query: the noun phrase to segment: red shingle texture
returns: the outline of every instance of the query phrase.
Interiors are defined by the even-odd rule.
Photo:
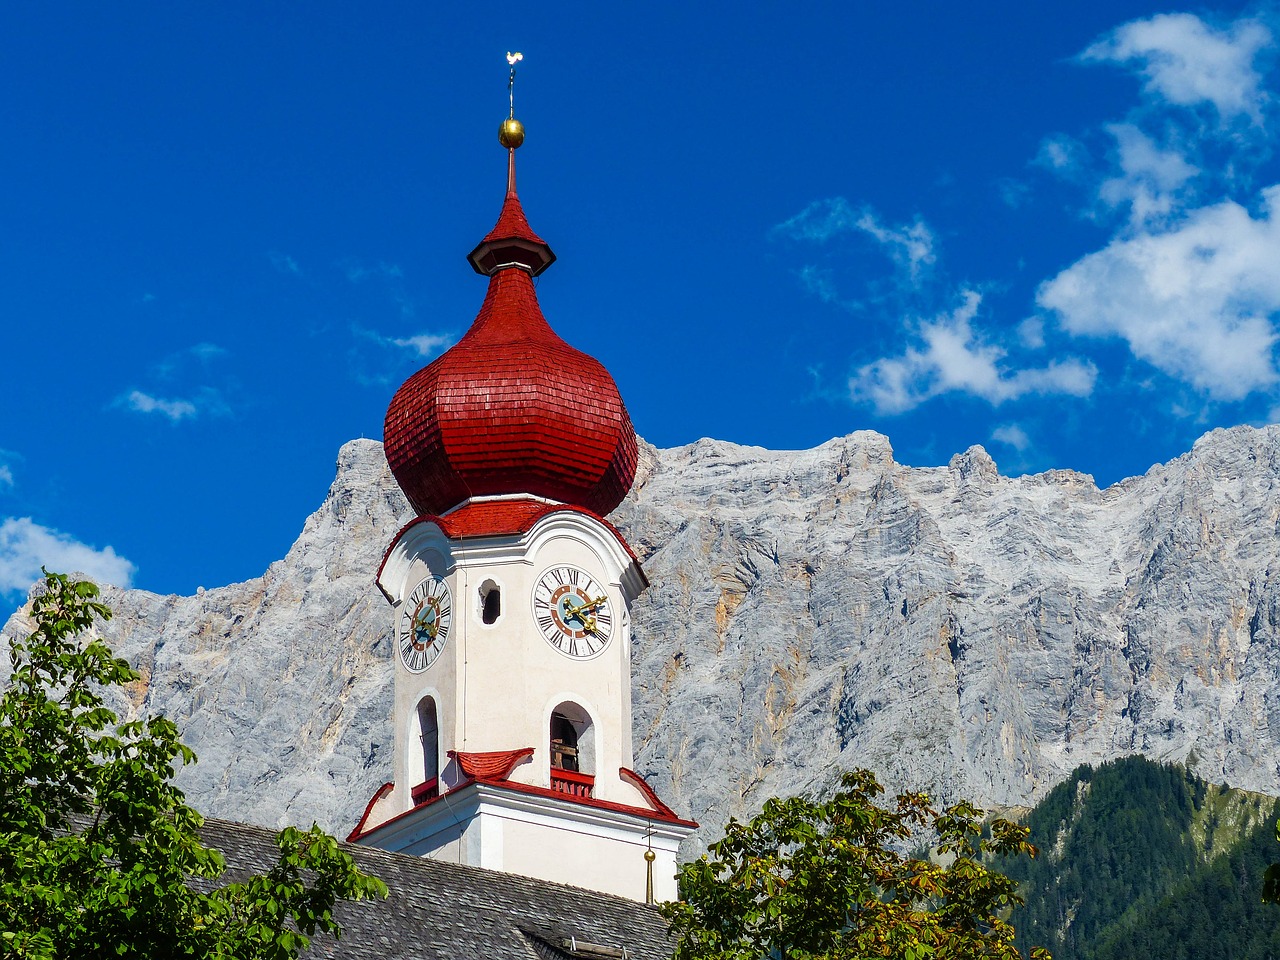
[[[494,228],[467,257],[479,274],[491,275],[501,266],[513,263],[523,264],[535,277],[545,270],[556,258],[549,245],[532,230],[516,194],[512,188],[507,193],[499,219]]]
[[[405,381],[392,400],[386,416],[384,442],[389,466],[406,496],[419,515],[441,514],[469,497],[528,494],[586,508],[602,516],[616,507],[626,494],[636,474],[637,446],[634,429],[612,377],[598,361],[569,346],[552,331],[539,308],[532,279],[526,270],[513,267],[494,272],[480,312],[467,334],[450,350]]]

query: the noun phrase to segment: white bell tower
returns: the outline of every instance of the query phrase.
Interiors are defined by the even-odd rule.
[[[565,344],[546,324],[531,280],[555,260],[550,248],[530,229],[515,191],[515,149],[523,140],[523,127],[509,116],[499,137],[508,149],[508,191],[498,223],[469,257],[476,271],[489,277],[489,289],[476,321],[459,343],[404,383],[388,409],[384,446],[395,477],[419,515],[393,538],[376,578],[393,607],[395,657],[395,780],[375,793],[351,839],[379,847],[563,882],[639,899],[674,899],[677,848],[697,825],[678,817],[632,769],[630,650],[630,608],[647,583],[631,548],[603,517],[621,501],[635,476],[636,436],[613,380],[599,362]]]

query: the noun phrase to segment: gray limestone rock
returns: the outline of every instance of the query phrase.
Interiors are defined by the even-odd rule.
[[[727,817],[749,815],[770,795],[824,788],[844,769],[868,765],[890,785],[1003,807],[1031,804],[1078,765],[1133,753],[1185,763],[1206,779],[1280,795],[1280,426],[1208,433],[1189,454],[1104,490],[1070,470],[1007,479],[979,446],[934,469],[898,465],[886,437],[862,431],[803,452],[775,452],[709,440],[666,451],[644,445],[635,489],[612,517],[640,556],[652,584],[635,609],[633,655],[637,767],[676,809],[703,822],[703,838],[714,836]],[[108,589],[116,615],[104,633],[145,677],[120,706],[125,713],[164,712],[179,722],[202,761],[179,778],[201,810],[266,826],[311,821],[344,835],[391,768],[391,613],[372,580],[383,550],[408,512],[375,441],[354,441],[341,448],[336,481],[288,554],[258,579],[180,598]],[[20,612],[4,633],[22,630]]]

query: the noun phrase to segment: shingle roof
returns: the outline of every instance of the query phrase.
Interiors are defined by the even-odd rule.
[[[551,329],[541,311],[531,275],[517,268],[495,273],[475,321],[460,341],[404,382],[390,401],[384,424],[384,450],[394,477],[418,514],[441,514],[470,498],[526,494],[584,507],[602,516],[613,510],[627,494],[635,475],[638,451],[634,428],[613,378],[599,361],[568,345]]]
[[[472,958],[488,960],[595,959],[607,954],[582,948],[583,944],[609,948],[636,960],[663,960],[673,952],[664,921],[653,906],[587,890],[488,870],[343,844],[362,870],[383,879],[391,891],[388,899],[341,904],[336,911],[344,932],[339,941],[317,935],[308,956],[376,960],[403,958]],[[209,818],[202,831],[205,843],[223,852],[233,877],[267,870],[278,855],[272,830]],[[576,954],[570,946],[575,940],[580,948]]]

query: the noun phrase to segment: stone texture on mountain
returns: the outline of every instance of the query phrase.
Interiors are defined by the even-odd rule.
[[[895,464],[887,438],[863,431],[802,452],[775,452],[709,440],[666,451],[643,445],[636,486],[612,518],[634,546],[652,583],[634,611],[633,663],[637,766],[676,809],[701,821],[709,838],[729,816],[750,814],[767,796],[823,787],[850,766],[870,766],[894,788],[917,788],[1003,807],[1032,803],[1079,764],[1135,753],[1186,763],[1205,779],[1280,795],[1280,426],[1208,433],[1187,455],[1101,491],[1088,476],[1062,470],[1008,479],[979,446],[934,469]],[[375,441],[355,441],[342,447],[335,484],[286,557],[258,579],[180,598],[108,589],[117,616],[104,633],[144,674],[125,709],[166,713],[179,721],[202,761],[180,779],[202,810],[267,826],[313,820],[344,834],[391,768],[391,613],[372,580],[381,552],[408,512]]]

